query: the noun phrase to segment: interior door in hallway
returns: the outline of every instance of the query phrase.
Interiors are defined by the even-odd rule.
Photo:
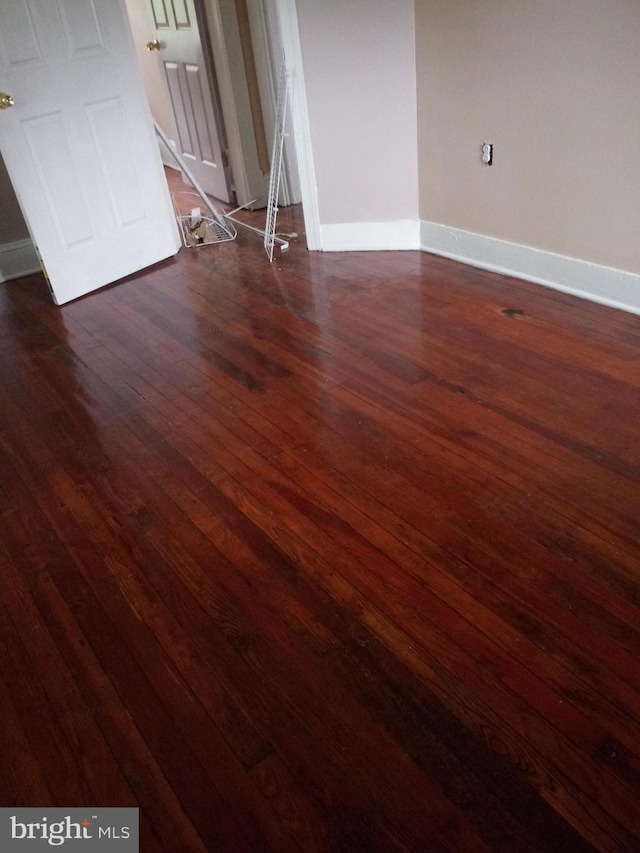
[[[150,44],[153,52],[157,51],[167,83],[177,137],[174,141],[179,152],[205,191],[224,202],[230,202],[230,177],[222,117],[215,86],[214,71],[204,52],[202,37],[206,26],[204,15],[198,16],[194,0],[149,0],[154,28],[154,38]]]
[[[54,299],[61,304],[175,254],[181,245],[124,7],[124,0],[8,0],[2,3],[0,34],[0,91],[7,95],[0,113],[0,150],[34,242],[45,266]]]

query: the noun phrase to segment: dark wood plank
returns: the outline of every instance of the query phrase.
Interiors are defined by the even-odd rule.
[[[2,805],[139,805],[145,850],[225,850],[635,851],[640,843],[640,458],[638,450],[640,319],[543,288],[419,253],[309,254],[298,240],[269,266],[255,237],[243,233],[236,242],[191,251],[60,310],[52,305],[40,276],[0,286],[0,618]],[[285,231],[303,231],[298,211],[282,211]]]

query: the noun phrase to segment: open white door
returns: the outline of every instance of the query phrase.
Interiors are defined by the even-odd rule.
[[[180,242],[146,97],[138,69],[123,0],[0,0],[0,91],[12,97],[13,105],[0,111],[0,149],[34,241],[42,259],[55,301],[62,304],[177,253]]]
[[[154,38],[149,45],[152,51],[156,50],[167,84],[177,137],[173,142],[205,192],[224,202],[230,202],[230,172],[221,109],[218,101],[213,70],[206,62],[202,28],[207,26],[203,15],[199,21],[194,0],[150,0],[150,9],[154,27],[153,32]]]

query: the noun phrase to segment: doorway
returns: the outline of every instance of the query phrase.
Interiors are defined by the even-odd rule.
[[[140,62],[146,69],[145,86],[150,102],[166,99],[160,117],[153,116],[171,142],[172,149],[177,152],[208,194],[225,203],[234,201],[231,170],[224,123],[203,4],[197,0],[127,0],[134,39]],[[143,11],[147,11],[146,21],[131,20],[131,12]]]
[[[302,142],[304,156],[297,158],[301,165],[300,194],[302,198],[307,234],[307,244],[310,249],[320,248],[320,241],[314,235],[318,222],[312,159],[310,155],[310,135],[308,129],[300,119],[306,119],[305,110],[297,108],[301,92],[304,96],[304,88],[301,84],[302,75],[298,72],[298,79],[294,82],[293,89],[298,93],[293,99],[291,112],[294,126],[292,137],[294,155]],[[288,61],[289,65],[295,65],[300,58],[300,46],[295,15],[295,0],[277,0],[275,5],[258,0],[249,0],[249,5],[256,4],[266,7],[272,18],[270,26],[276,21],[276,28],[281,37],[281,43],[289,57]],[[212,27],[211,16],[219,15],[220,1],[212,0],[207,11],[211,38],[215,51],[223,43],[226,32],[220,20],[215,21]],[[37,264],[37,260],[32,248],[28,259],[20,263],[10,277],[18,277],[33,271]],[[230,69],[223,64],[223,74],[219,74],[219,78],[225,78],[227,97],[234,91],[230,83]],[[26,254],[26,245],[29,241],[25,232],[24,239],[18,241],[21,255]],[[235,183],[238,188],[246,177],[246,163],[244,173],[242,168],[239,180],[235,175]],[[8,183],[3,188],[3,203],[11,194],[11,189]],[[144,36],[146,36],[148,23],[146,8],[145,11]],[[229,132],[229,144],[232,149],[234,142],[233,133]],[[235,110],[237,119],[237,104],[232,104],[231,113]],[[221,4],[228,6],[233,4],[233,0]],[[136,39],[137,47],[141,45],[141,39]],[[124,8],[126,0],[121,0]],[[3,236],[0,232],[0,245]]]
[[[206,182],[193,167],[195,158],[192,154],[200,138],[207,138],[209,125],[216,123],[221,137],[220,155],[227,163],[228,184],[239,205],[251,204],[254,208],[264,207],[268,191],[277,81],[282,52],[277,13],[272,3],[260,0],[125,0],[137,53],[152,113],[168,137],[177,141],[180,152],[205,189],[210,192]],[[196,18],[200,28],[200,52],[212,85],[213,114],[198,127],[193,108],[194,102],[201,101],[197,76],[197,62],[191,61],[187,68],[173,49],[176,28],[181,38],[187,35],[191,18]],[[302,202],[293,129],[289,128],[286,144],[282,186],[279,200],[281,206]],[[165,164],[175,168],[174,159],[161,149]],[[146,47],[153,37],[160,49],[148,51]],[[223,201],[228,200],[223,193],[214,191],[211,195]]]

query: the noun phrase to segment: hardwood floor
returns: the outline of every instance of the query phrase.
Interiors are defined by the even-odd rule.
[[[270,267],[257,237],[242,233],[234,243],[182,251],[178,258],[63,308],[52,306],[40,275],[0,287],[0,654],[3,690],[0,699],[1,805],[139,805],[143,851],[563,851],[637,851],[640,847],[640,444],[640,318],[421,253],[308,254],[301,236]],[[301,222],[282,212],[281,231],[301,231]]]

